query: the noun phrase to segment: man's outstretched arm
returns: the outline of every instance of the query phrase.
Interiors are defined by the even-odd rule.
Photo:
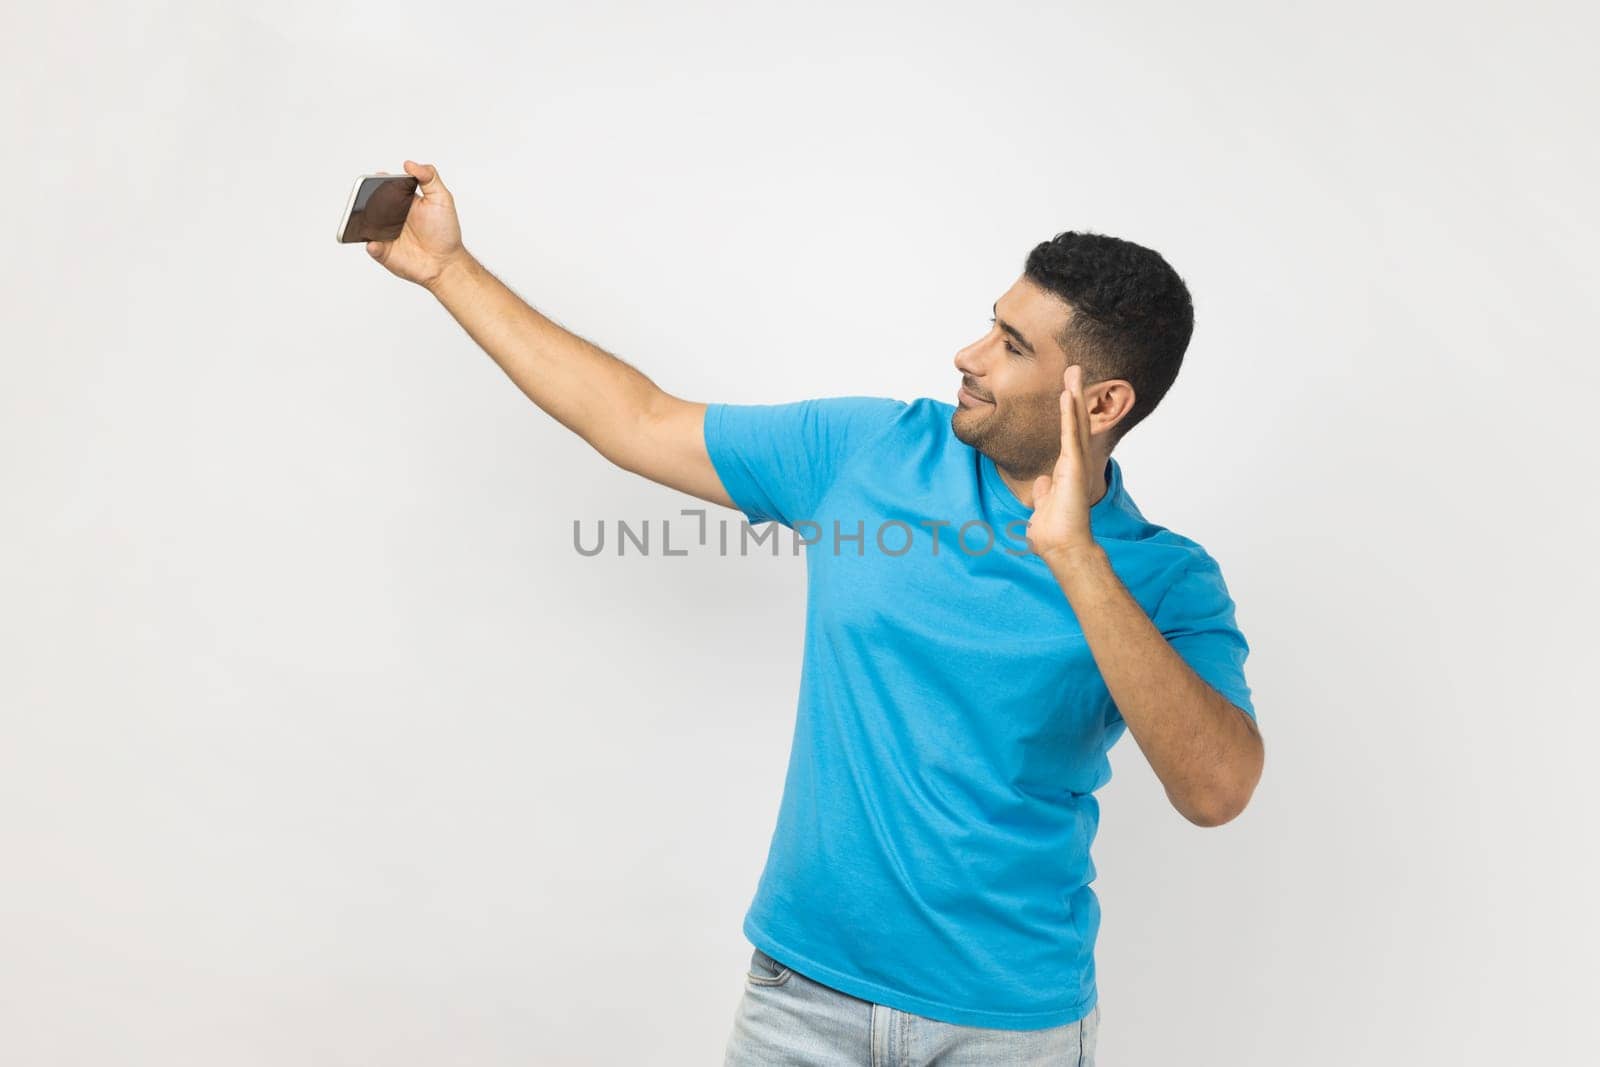
[[[734,507],[706,451],[702,430],[706,405],[670,396],[636,368],[563,328],[526,303],[483,266],[463,246],[453,199],[433,166],[406,161],[406,172],[418,178],[421,198],[413,204],[400,237],[390,242],[368,242],[368,253],[395,274],[430,291],[530,400],[621,468],[713,503]]]

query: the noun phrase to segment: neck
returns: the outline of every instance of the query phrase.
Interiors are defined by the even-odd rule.
[[[1044,474],[1053,474],[1053,469],[1039,472],[1031,476],[1015,476],[996,463],[995,467],[1003,481],[1022,504],[1029,509],[1034,508],[1033,485],[1036,478]],[[1104,473],[1108,463],[1108,455],[1102,455],[1096,452],[1089,459],[1090,475],[1089,498],[1091,507],[1099,503],[1104,497],[1109,487]]]

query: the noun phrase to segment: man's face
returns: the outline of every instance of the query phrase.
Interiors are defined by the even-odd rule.
[[[1046,474],[1058,456],[1061,437],[1060,397],[1068,358],[1057,343],[1073,313],[1069,304],[1022,277],[995,303],[995,322],[987,333],[955,354],[954,364],[963,377],[951,428],[958,439],[991,457],[1001,468],[1018,475]]]

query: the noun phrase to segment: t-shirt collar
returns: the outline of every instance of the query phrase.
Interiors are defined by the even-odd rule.
[[[1022,517],[1031,516],[1033,509],[1024,506],[1001,477],[991,457],[985,453],[979,452],[983,480],[991,500],[1004,510]],[[1119,465],[1114,457],[1108,457],[1105,470],[1106,490],[1103,496],[1091,507],[1090,514],[1091,525],[1105,517],[1115,505],[1115,498],[1122,492],[1122,478]]]

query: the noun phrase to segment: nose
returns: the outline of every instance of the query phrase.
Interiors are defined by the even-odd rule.
[[[962,348],[956,354],[953,361],[955,368],[965,375],[975,379],[980,378],[983,372],[983,340],[980,340]]]

